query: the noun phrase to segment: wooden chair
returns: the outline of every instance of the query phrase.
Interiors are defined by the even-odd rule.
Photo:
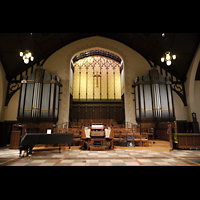
[[[126,132],[126,128],[120,128],[120,134],[121,132],[120,137],[121,139],[119,140],[126,140],[122,138],[127,136]]]
[[[119,128],[118,124],[115,123],[113,126],[113,128],[118,129]]]
[[[53,128],[53,133],[66,133],[66,128]]]
[[[148,128],[148,139],[150,135],[151,136],[153,141],[154,139],[154,128]]]
[[[79,145],[81,141],[82,142],[81,136],[81,132],[79,128],[68,128],[68,133],[73,133],[73,146],[75,146],[75,144],[77,141]]]
[[[120,128],[124,128],[124,124],[119,124],[118,127]]]
[[[133,136],[134,137],[132,130],[129,128],[120,128],[121,135],[120,136],[120,141],[123,140],[121,141],[126,141],[126,147],[128,143],[129,142],[134,142],[134,139],[127,139],[127,135],[128,136]],[[124,138],[125,136],[126,138]]]
[[[74,130],[73,137],[74,135],[73,140],[73,144],[75,147],[75,142],[78,142],[78,145],[80,145],[81,140],[82,142],[81,137],[81,132],[80,128],[74,128]]]
[[[134,135],[133,131],[132,131],[128,129],[127,134],[127,136],[131,136],[134,137]],[[127,139],[127,142],[134,142],[134,139]]]
[[[133,134],[134,138],[135,136],[134,142],[136,143],[134,144],[139,143],[139,146],[142,146],[141,135],[140,136],[140,131],[136,130],[135,130]]]
[[[146,132],[141,132],[141,137],[142,147],[144,143],[148,144],[146,145],[149,146],[148,135],[148,133]]]
[[[134,137],[134,134],[132,129],[131,128],[127,128],[125,129],[126,135],[126,137],[130,136]],[[126,145],[128,145],[128,142],[132,142],[135,143],[135,139],[131,138],[126,138]]]
[[[114,128],[114,140],[113,138],[114,142],[116,142],[119,146],[119,144],[121,137],[121,132],[119,128]]]
[[[66,128],[60,128],[59,131],[59,133],[66,133]]]
[[[53,133],[59,133],[59,128],[53,128]]]

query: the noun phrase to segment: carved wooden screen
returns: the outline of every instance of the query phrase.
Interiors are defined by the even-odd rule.
[[[110,99],[121,99],[121,79],[120,70],[121,64],[112,59],[105,57],[95,55],[97,56],[90,56],[79,60],[73,63],[74,72],[73,85],[73,99],[82,100],[80,99],[86,100],[93,99]]]

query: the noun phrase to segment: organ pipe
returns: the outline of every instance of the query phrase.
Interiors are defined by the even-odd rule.
[[[158,70],[155,68],[153,68],[147,72],[148,73],[143,76],[137,77],[134,82],[135,94],[135,104],[136,116],[136,120],[138,123],[159,122],[174,121],[175,119],[173,101],[170,78],[167,76],[165,77],[158,73]]]
[[[49,75],[43,68],[42,66],[37,66],[36,70],[29,76],[25,75],[22,80],[21,83],[21,89],[19,102],[18,115],[18,120],[19,122],[30,121],[46,122],[50,122],[52,121],[56,123],[58,119],[59,103],[60,84],[60,80],[57,76],[53,75]]]

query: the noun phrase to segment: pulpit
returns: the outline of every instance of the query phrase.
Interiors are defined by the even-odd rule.
[[[82,149],[93,150],[101,150],[112,149],[114,148],[113,141],[114,137],[114,133],[113,128],[107,127],[109,128],[105,128],[104,125],[100,124],[94,124],[89,127],[83,127],[82,129],[82,133],[81,137],[83,142],[82,145]]]
[[[24,136],[26,131],[26,127],[25,125],[13,124],[12,129],[10,144],[10,147],[8,148],[13,149],[18,149],[19,147],[20,142],[23,137]]]

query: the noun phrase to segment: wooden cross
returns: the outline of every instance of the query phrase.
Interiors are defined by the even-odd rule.
[[[96,84],[98,88],[98,77],[101,77],[101,75],[98,75],[98,72],[96,72],[97,74],[92,77],[96,77],[97,79],[96,80]]]

